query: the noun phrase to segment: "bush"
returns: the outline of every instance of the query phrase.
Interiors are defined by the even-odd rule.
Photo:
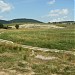
[[[2,23],[0,23],[0,28],[3,28],[4,27]]]
[[[15,25],[16,29],[19,29],[19,24],[17,24]]]

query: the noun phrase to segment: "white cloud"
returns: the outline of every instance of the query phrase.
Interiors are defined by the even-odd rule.
[[[0,0],[0,12],[4,12],[9,11],[13,8],[12,7],[9,3],[4,2],[6,1]]]
[[[54,0],[52,0],[47,3],[49,4],[53,4],[57,1]]]
[[[48,16],[53,17],[62,15],[66,15],[70,12],[69,11],[68,9],[58,9],[54,10],[51,10],[48,15]]]
[[[67,18],[67,16],[62,16],[64,17],[60,17],[50,20],[50,22],[56,22],[65,21]]]
[[[46,15],[40,17],[43,18],[53,18],[63,16],[61,17],[65,16],[66,18],[69,13],[69,10],[67,9],[55,9],[57,10],[52,10]]]

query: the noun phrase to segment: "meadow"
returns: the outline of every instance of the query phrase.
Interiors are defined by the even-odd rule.
[[[0,75],[3,75],[1,74],[6,75],[74,75],[75,73],[75,56],[71,54],[59,53],[50,52],[50,51],[45,52],[39,51],[34,51],[34,53],[36,54],[32,55],[32,50],[28,49],[25,49],[16,44],[10,45],[12,44],[0,43]],[[38,55],[44,56],[45,57],[44,59],[36,58]],[[51,57],[49,58],[55,57],[55,59],[48,59],[47,61],[47,57]]]
[[[69,26],[71,27],[68,26],[64,28],[60,29],[62,28],[41,28],[43,29],[37,28],[31,28],[27,29],[23,28],[25,29],[22,28],[18,30],[15,29],[3,31],[5,32],[1,34],[0,37],[2,39],[9,40],[19,44],[29,45],[32,46],[39,47],[52,49],[67,50],[71,50],[75,48],[74,44],[75,46],[75,38],[74,40],[75,36],[75,32],[74,28],[75,26],[73,25]]]
[[[24,48],[23,48],[19,45],[28,45],[36,47],[40,47],[44,48],[55,49],[67,51],[71,51],[75,52],[75,32],[74,27],[75,27],[74,25],[68,26],[66,26],[62,25],[66,28],[28,28],[12,29],[0,29],[0,39],[9,40],[9,41],[13,41],[14,43],[10,44],[12,43],[0,42],[0,75],[30,75],[75,75],[75,55],[68,53],[55,52],[47,51],[45,52],[43,51]]]

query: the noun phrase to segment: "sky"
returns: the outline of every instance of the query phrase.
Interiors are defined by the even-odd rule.
[[[75,0],[0,0],[0,19],[6,20],[10,20],[18,18],[22,18],[33,19],[38,20],[44,22],[52,22],[67,21],[74,21],[75,19],[74,10],[75,12],[74,6]]]

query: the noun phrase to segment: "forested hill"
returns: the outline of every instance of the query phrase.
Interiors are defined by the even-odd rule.
[[[23,18],[21,19],[15,19],[7,21],[5,20],[0,20],[0,23],[6,24],[13,23],[44,23],[42,22],[37,20],[31,19],[27,19]]]
[[[0,20],[0,23],[5,24],[11,23],[9,22],[11,21],[2,20]]]

